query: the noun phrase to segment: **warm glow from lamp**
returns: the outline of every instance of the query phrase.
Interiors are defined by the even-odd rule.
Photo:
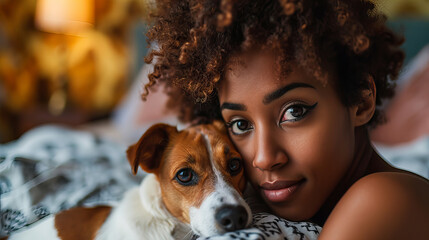
[[[64,34],[56,36],[57,38],[62,40],[61,48],[57,48],[61,51],[60,58],[56,60],[61,62],[60,74],[52,79],[55,88],[50,97],[48,104],[48,109],[52,115],[59,115],[63,113],[67,106],[67,83],[68,79],[67,74],[69,39],[66,35],[80,36],[87,29],[93,27],[94,23],[94,0],[37,0],[35,16],[35,24],[40,30],[51,33]]]
[[[49,32],[65,34],[78,34],[80,31],[93,26],[94,22],[94,0],[37,0],[35,20],[36,24],[41,30]]]

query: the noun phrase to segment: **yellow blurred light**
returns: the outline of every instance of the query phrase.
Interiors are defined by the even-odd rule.
[[[94,0],[37,0],[35,19],[36,26],[43,31],[55,33],[77,35],[83,30],[90,28],[94,25]]]

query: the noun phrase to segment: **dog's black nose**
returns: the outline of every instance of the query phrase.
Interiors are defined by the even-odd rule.
[[[219,208],[215,214],[215,218],[219,226],[225,230],[226,231],[232,231],[241,229],[245,227],[247,222],[248,214],[246,210],[243,206],[236,206],[229,205]]]

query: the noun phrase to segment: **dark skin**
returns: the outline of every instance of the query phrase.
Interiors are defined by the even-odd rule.
[[[376,89],[372,77],[368,77],[370,88],[361,92],[362,99],[359,104],[347,107],[341,102],[334,86],[334,78],[327,84],[322,83],[298,67],[292,66],[292,73],[287,76],[280,76],[274,67],[275,53],[255,52],[235,56],[246,62],[245,67],[231,63],[218,90],[222,115],[229,128],[231,137],[244,159],[245,169],[250,182],[274,214],[289,220],[315,222],[324,227],[319,239],[427,239],[429,220],[429,184],[427,180],[410,173],[392,167],[381,158],[371,145],[365,125],[371,120],[375,110]]]
[[[330,196],[319,211],[310,220],[319,224],[323,226],[330,213],[341,198],[350,187],[359,179],[370,174],[380,172],[406,172],[406,171],[392,167],[382,158],[378,154],[370,143],[367,130],[365,127],[358,127],[355,132],[356,140],[355,152],[357,154],[353,161],[348,173],[341,181],[334,191],[336,194]]]

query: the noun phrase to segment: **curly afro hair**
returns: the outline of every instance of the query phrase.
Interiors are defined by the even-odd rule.
[[[368,78],[373,77],[377,89],[376,104],[378,106],[369,124],[374,126],[384,120],[379,109],[383,99],[393,97],[395,82],[405,56],[399,47],[404,41],[402,37],[397,36],[385,26],[386,17],[378,12],[372,2],[365,0],[252,0],[245,1],[235,0],[158,0],[152,17],[153,25],[147,34],[148,42],[157,44],[144,60],[148,63],[154,63],[154,71],[148,75],[149,81],[142,96],[144,100],[155,83],[165,83],[167,94],[171,97],[167,107],[178,111],[180,119],[186,123],[200,117],[211,119],[221,119],[219,104],[216,88],[223,79],[227,64],[233,54],[256,48],[273,48],[279,55],[278,66],[283,73],[290,71],[288,62],[292,61],[308,71],[318,80],[325,82],[333,76],[328,69],[335,69],[335,85],[340,98],[345,106],[351,106],[361,101],[361,91],[369,88]]]

